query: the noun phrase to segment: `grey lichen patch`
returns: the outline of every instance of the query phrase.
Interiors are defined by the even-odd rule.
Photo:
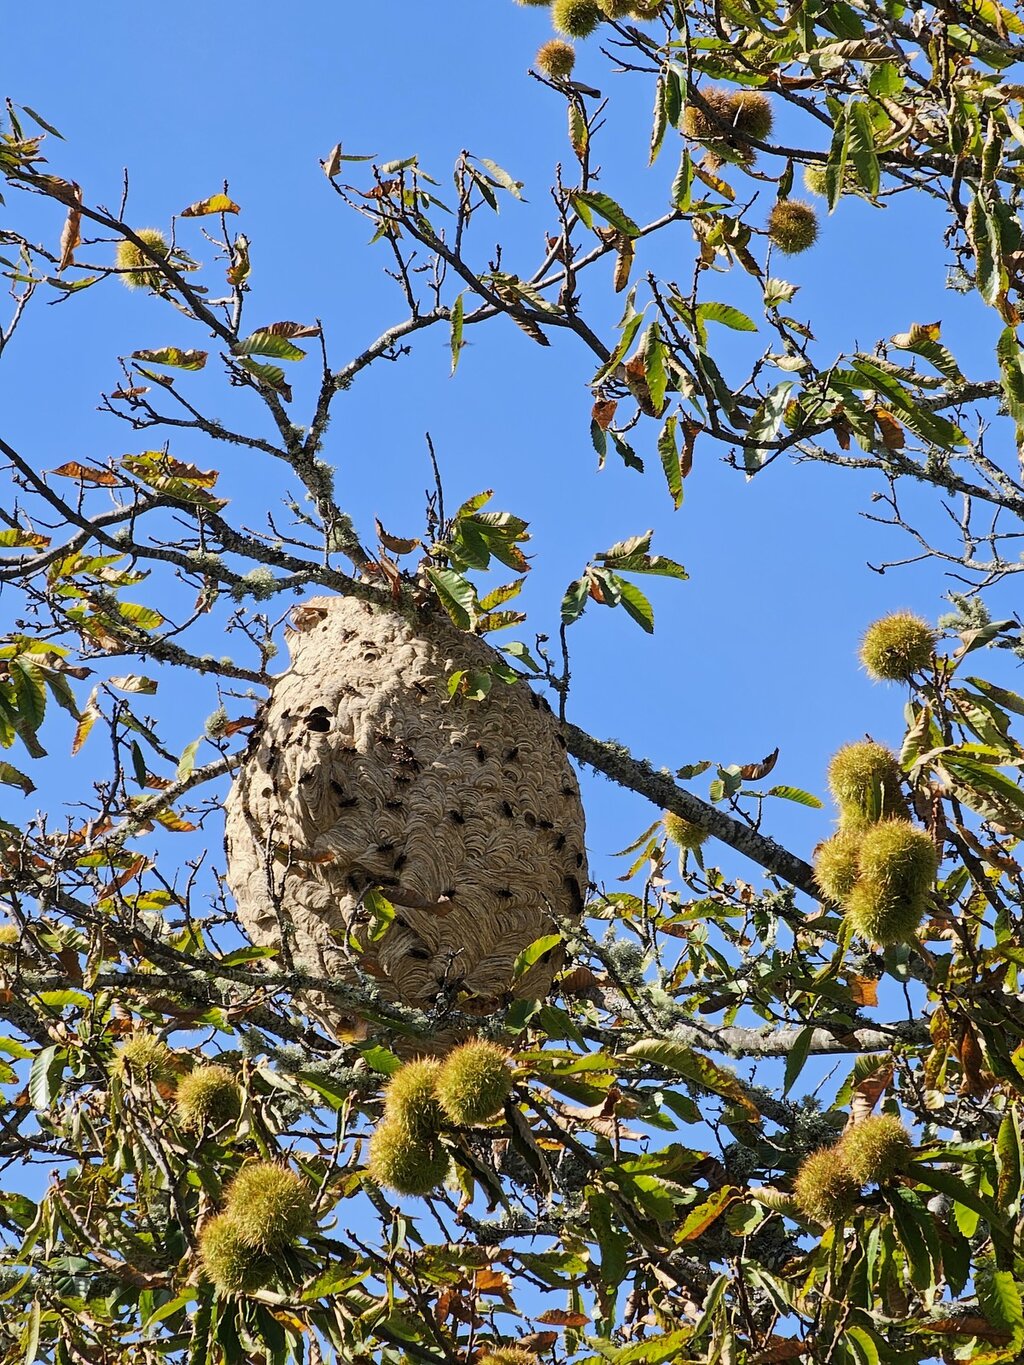
[[[548,957],[513,980],[515,957],[563,917],[580,915],[588,879],[579,789],[554,718],[545,704],[523,683],[495,686],[483,701],[448,700],[444,682],[454,669],[489,669],[499,656],[485,641],[459,632],[437,615],[416,620],[349,598],[316,598],[296,610],[289,668],[276,679],[253,748],[226,801],[228,876],[242,922],[255,943],[286,946],[297,969],[346,983],[365,977],[390,999],[425,1011],[443,1007],[485,1016],[507,998],[544,996],[558,963]],[[373,887],[394,903],[395,917],[381,937],[370,936],[379,923],[365,903]],[[341,1034],[352,1024],[320,1002],[316,1013]]]
[[[278,590],[272,570],[265,566],[258,566],[241,577],[231,588],[231,596],[239,602],[249,595],[258,601],[271,599]]]

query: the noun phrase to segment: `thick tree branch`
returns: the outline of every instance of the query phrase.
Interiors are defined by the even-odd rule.
[[[672,1039],[709,1050],[719,1050],[734,1057],[785,1057],[793,1050],[804,1031],[802,1025],[777,1029],[767,1026],[763,1029],[725,1026],[715,1027],[701,1024],[698,1028],[684,1025],[672,1029]],[[824,1028],[815,1028],[808,1049],[810,1055],[857,1054],[888,1051],[900,1044],[916,1046],[928,1044],[931,1039],[927,1020],[913,1020],[873,1027],[856,1028],[842,1034],[835,1034]]]
[[[598,740],[567,721],[562,727],[569,753],[615,782],[647,798],[660,807],[692,821],[729,846],[816,900],[822,899],[811,866],[769,838],[753,830],[677,785],[667,773],[656,771],[648,761],[635,759],[624,746],[615,742]]]

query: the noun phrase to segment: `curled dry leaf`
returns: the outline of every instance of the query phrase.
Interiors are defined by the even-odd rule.
[[[78,481],[106,487],[116,486],[120,481],[117,476],[109,471],[72,461],[64,464],[52,471],[55,475],[77,479]]]
[[[778,747],[758,763],[754,763],[741,766],[740,775],[744,781],[758,781],[770,774],[776,764],[780,751]]]
[[[685,480],[692,468],[694,444],[698,433],[703,430],[702,425],[684,418],[679,425],[683,435],[683,446],[679,461],[681,478]]]
[[[592,411],[592,419],[602,431],[607,431],[613,421],[618,404],[616,400],[597,400],[594,404]]]
[[[313,337],[319,335],[321,330],[317,325],[305,324],[293,321],[280,321],[255,330],[266,335],[290,338]]]
[[[616,293],[621,292],[628,285],[635,252],[633,239],[620,233],[617,245],[616,263],[613,279],[613,286]]]
[[[855,1124],[870,1115],[884,1092],[892,1081],[894,1073],[894,1065],[890,1059],[881,1059],[878,1068],[862,1079],[855,1087],[850,1106],[851,1112],[850,1125]]]
[[[559,980],[559,987],[563,995],[570,996],[584,996],[600,987],[600,980],[590,968],[579,965]]]
[[[331,150],[325,158],[320,163],[323,170],[328,179],[333,179],[338,173],[342,164],[341,143],[337,143]]]
[[[852,1000],[859,1006],[874,1007],[878,1002],[878,982],[872,978],[857,975],[849,978],[848,984]]]
[[[558,1332],[534,1332],[519,1338],[516,1344],[522,1349],[538,1354],[542,1354],[550,1350],[558,1341]]]
[[[73,197],[62,232],[60,242],[60,254],[57,268],[58,274],[74,263],[74,253],[81,240],[80,230],[81,218],[80,204],[81,200],[81,190],[77,183],[72,183]]]
[[[546,1325],[569,1328],[580,1328],[587,1325],[589,1319],[585,1314],[563,1310],[551,1309],[542,1313],[534,1320]]]
[[[422,543],[419,539],[395,537],[386,531],[379,519],[375,519],[375,527],[378,538],[383,546],[393,554],[400,555],[408,554]]]
[[[885,409],[877,408],[874,414],[877,421],[884,446],[889,450],[901,450],[905,445],[905,437],[903,428],[893,415]]]
[[[625,381],[630,392],[645,415],[656,416],[658,410],[654,403],[648,386],[645,363],[642,356],[635,356],[626,363],[625,370]]]

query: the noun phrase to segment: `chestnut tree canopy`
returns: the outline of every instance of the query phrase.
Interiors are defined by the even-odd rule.
[[[110,354],[102,406],[110,446],[51,465],[6,400],[0,420],[0,784],[0,1360],[34,1365],[380,1362],[384,1365],[767,1365],[771,1362],[1015,1361],[1024,1358],[1024,921],[1021,628],[1009,591],[1024,565],[1024,362],[1019,335],[1024,294],[1024,11],[992,0],[520,0],[523,31],[551,25],[520,92],[547,127],[550,183],[523,184],[479,146],[447,166],[310,147],[309,191],[364,227],[363,254],[334,259],[324,298],[373,268],[390,277],[394,305],[347,355],[320,317],[266,316],[258,233],[227,185],[188,205],[168,180],[163,224],[139,225],[129,175],[112,203],[76,168],[74,130],[10,100],[0,127],[1,367],[28,353],[48,378],[35,429],[79,395],[61,326],[131,294],[150,344]],[[615,520],[613,473],[686,525],[684,497],[695,461],[727,466],[737,501],[749,482],[820,477],[885,527],[893,601],[861,643],[861,660],[892,706],[892,748],[845,716],[847,745],[783,782],[776,750],[756,763],[636,753],[611,739],[635,700],[622,658],[607,659],[606,715],[584,727],[573,700],[584,667],[573,639],[623,620],[641,642],[663,593],[688,591],[683,550],[627,523],[604,551],[565,513],[579,568],[554,594],[530,595],[545,550],[528,529],[554,486],[507,510],[483,440],[476,487],[452,487],[429,440],[419,523],[393,525],[383,472],[369,525],[353,516],[350,463],[336,458],[351,395],[382,372],[398,408],[410,352],[443,345],[454,383],[473,393],[472,354],[497,344],[564,357],[586,393],[591,443]],[[416,915],[444,915],[458,887],[428,905],[410,893],[412,851],[375,828],[318,975],[283,936],[251,942],[239,921],[223,853],[224,797],[258,742],[272,684],[321,599],[340,595],[472,645],[429,695],[472,734],[507,688],[530,688],[593,801],[647,803],[646,829],[622,816],[616,864],[591,859],[583,900],[529,906],[544,931],[511,955],[507,982],[482,1001],[454,968],[414,1002],[389,986],[388,963]],[[845,319],[805,314],[797,282],[805,252],[847,271],[829,229],[852,199],[872,215],[914,204],[914,230],[943,263],[927,318],[892,315],[883,334],[824,347]],[[276,837],[271,821],[252,864],[287,898],[289,867],[327,884],[330,857]],[[927,620],[904,609],[898,565],[913,562],[950,601]],[[790,705],[818,708],[812,626]],[[818,846],[791,821],[833,803],[839,828]],[[399,733],[378,739],[398,774],[419,771]],[[552,829],[562,886],[587,860]],[[731,657],[728,622],[712,646],[732,668],[793,667]],[[975,328],[942,328],[949,289]],[[516,212],[532,214],[534,251],[508,227]],[[651,111],[643,150],[634,136],[637,94]],[[661,208],[639,214],[638,176]]]

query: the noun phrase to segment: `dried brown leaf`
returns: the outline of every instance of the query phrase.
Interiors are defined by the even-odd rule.
[[[517,1340],[517,1346],[524,1350],[530,1351],[538,1355],[544,1354],[552,1348],[558,1341],[558,1332],[536,1332],[525,1335]]]
[[[685,480],[691,471],[693,459],[693,451],[696,437],[703,428],[700,424],[684,418],[680,423],[680,427],[683,437],[683,446],[680,456],[680,470],[681,478]]]
[[[289,338],[313,337],[319,335],[321,330],[318,326],[291,321],[280,321],[258,329],[261,333]]]
[[[593,406],[592,417],[594,421],[602,431],[608,430],[614,418],[618,404],[616,400],[596,400]]]
[[[875,1071],[861,1080],[855,1088],[851,1102],[851,1126],[869,1116],[891,1081],[894,1073],[894,1067],[891,1060],[882,1060]]]
[[[375,525],[378,538],[383,546],[393,554],[400,555],[409,554],[422,543],[419,539],[398,537],[388,534],[379,519],[375,519]]]
[[[905,444],[905,434],[902,426],[891,413],[879,407],[874,414],[879,427],[883,443],[888,450],[901,450]]]
[[[878,983],[876,979],[860,976],[854,976],[849,979],[848,984],[851,998],[856,1005],[871,1007],[877,1006],[878,1000]]]
[[[331,149],[326,158],[321,161],[322,168],[327,178],[332,179],[337,175],[342,165],[341,152],[342,144],[338,143]]]
[[[633,239],[623,234],[619,234],[615,269],[613,277],[614,292],[620,292],[628,286],[635,253]]]
[[[74,253],[81,240],[80,228],[81,220],[81,212],[79,206],[81,202],[81,190],[77,184],[73,183],[74,200],[70,205],[60,239],[60,251],[57,269],[58,274],[74,263]]]
[[[117,476],[109,471],[85,465],[75,461],[70,461],[53,470],[52,474],[76,479],[82,482],[107,487],[116,486],[120,481]]]
[[[770,774],[776,764],[780,751],[777,746],[773,751],[758,763],[747,764],[740,767],[740,776],[745,781],[758,781]]]

